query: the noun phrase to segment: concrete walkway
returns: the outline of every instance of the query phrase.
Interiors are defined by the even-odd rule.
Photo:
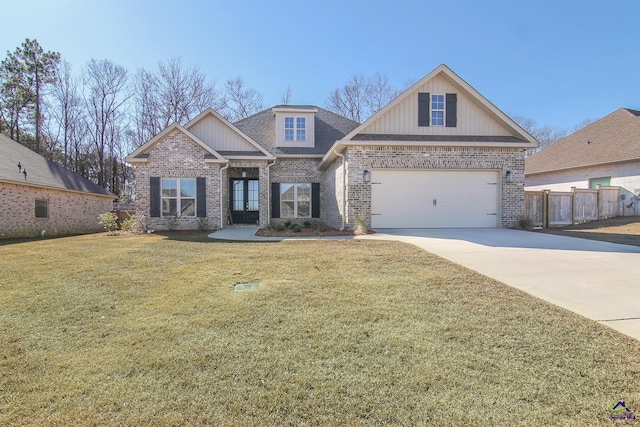
[[[373,234],[357,237],[361,239],[395,240],[410,243],[428,251],[588,318],[599,322],[627,335],[640,339],[640,247],[507,229],[386,229]]]

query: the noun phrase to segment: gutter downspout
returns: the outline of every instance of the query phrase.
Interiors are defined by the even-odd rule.
[[[271,189],[267,188],[267,225],[270,226],[271,224],[271,218],[270,207],[271,209],[270,201],[271,197],[270,196]],[[267,164],[267,186],[269,187],[270,185],[270,167],[274,165],[275,164],[277,159],[275,157],[273,161],[274,162]]]
[[[345,230],[346,205],[346,159],[344,155],[339,153],[334,149],[333,153],[342,158],[342,187],[343,185],[342,192],[343,197],[342,200],[342,225],[340,230]]]
[[[226,165],[222,168],[220,170],[220,229],[223,229],[224,223],[223,202],[223,171],[229,168],[230,163],[227,161]]]

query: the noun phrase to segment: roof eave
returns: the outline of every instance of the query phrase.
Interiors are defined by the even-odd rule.
[[[306,158],[321,159],[325,156],[322,154],[279,154],[275,157],[278,158]]]
[[[532,143],[524,142],[488,142],[466,141],[457,141],[453,140],[449,141],[408,141],[400,140],[378,141],[363,141],[358,140],[354,141],[346,141],[341,145],[348,146],[379,146],[383,145],[402,146],[423,146],[428,147],[432,146],[437,147],[454,147],[505,148],[518,148],[529,149],[534,148],[537,146]]]
[[[72,189],[58,187],[42,184],[34,183],[26,181],[3,179],[0,178],[0,182],[9,184],[25,186],[36,188],[44,188],[44,189],[60,191],[93,196],[114,199],[118,198],[118,196],[112,193],[108,194],[103,194],[87,191],[74,190]]]
[[[614,161],[605,162],[586,165],[574,166],[556,169],[540,171],[532,172],[526,172],[525,168],[525,176],[535,176],[550,173],[563,172],[582,169],[620,164],[636,162],[640,162],[640,158],[631,159]]]

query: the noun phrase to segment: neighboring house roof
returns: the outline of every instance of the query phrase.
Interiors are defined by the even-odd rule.
[[[84,193],[90,193],[94,195],[115,198],[116,196],[105,189],[74,172],[46,159],[37,153],[5,136],[0,134],[0,181],[30,186]],[[24,173],[25,169],[27,173],[25,177]],[[17,168],[20,163],[21,169]]]
[[[307,105],[277,105],[234,123],[236,127],[270,152],[276,156],[310,156],[321,157],[326,154],[333,144],[357,127],[358,123],[335,113],[319,107]],[[288,108],[317,110],[314,119],[315,133],[314,137],[315,143],[314,147],[276,147],[276,129],[275,116],[272,110],[277,108]]]
[[[621,108],[595,122],[558,141],[550,146],[526,158],[525,165],[525,173],[526,175],[614,163],[633,161],[640,161],[640,111]]]
[[[325,168],[337,158],[336,151],[341,152],[349,145],[361,145],[363,141],[386,144],[410,145],[410,143],[424,145],[447,145],[458,144],[462,146],[472,146],[476,144],[483,146],[490,144],[494,146],[504,146],[530,148],[538,147],[538,142],[535,138],[444,64],[441,64],[360,125],[354,129],[343,138],[337,141],[324,158],[320,167]],[[399,133],[387,134],[372,134],[366,130],[371,129],[376,122],[384,119],[385,115],[396,107],[400,108],[402,102],[420,92],[420,88],[436,77],[441,77],[458,91],[470,99],[476,107],[482,111],[508,135],[426,135]]]

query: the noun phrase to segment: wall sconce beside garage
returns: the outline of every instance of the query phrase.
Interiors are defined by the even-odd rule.
[[[505,179],[507,183],[513,183],[514,179],[514,176],[512,171],[508,170],[505,174]]]

